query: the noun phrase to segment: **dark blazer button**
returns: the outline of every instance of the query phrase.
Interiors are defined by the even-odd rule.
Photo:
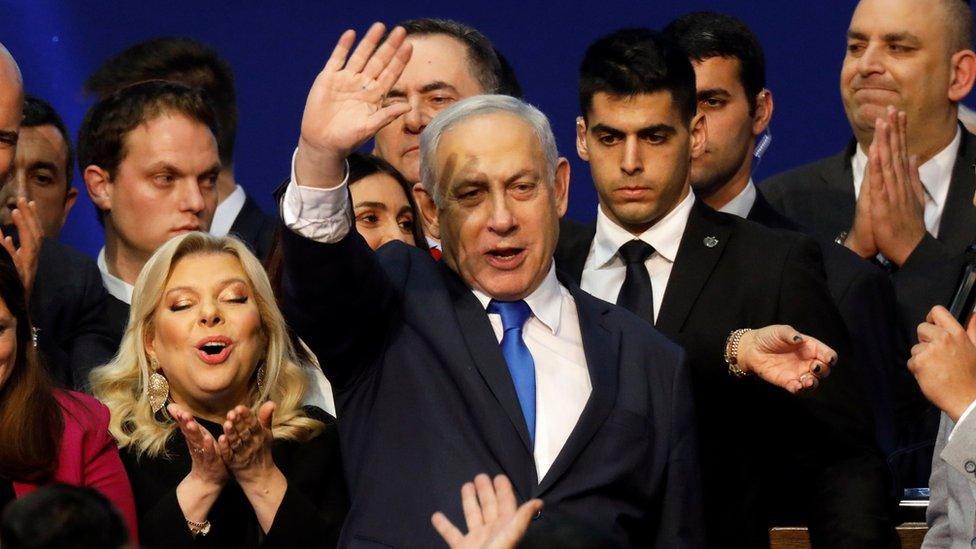
[[[971,548],[976,549],[976,538],[973,538],[971,541]]]
[[[532,520],[539,520],[542,516],[542,509],[538,510],[532,518]],[[973,541],[976,542],[976,540]]]
[[[976,462],[969,460],[970,461],[966,461],[964,466],[967,473],[972,473],[976,472]]]

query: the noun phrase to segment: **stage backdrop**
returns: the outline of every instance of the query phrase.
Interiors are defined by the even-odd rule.
[[[74,134],[92,100],[81,92],[82,82],[103,60],[131,44],[154,37],[171,35],[188,36],[211,44],[230,62],[236,77],[240,117],[235,164],[237,180],[268,211],[272,210],[271,190],[287,176],[307,90],[341,32],[349,27],[361,32],[373,21],[393,22],[423,16],[455,19],[481,29],[510,60],[525,92],[525,98],[550,116],[561,153],[571,159],[572,171],[569,216],[583,221],[595,218],[596,200],[587,165],[578,159],[574,146],[574,122],[578,112],[576,88],[578,66],[587,43],[621,26],[663,27],[672,19],[692,10],[714,10],[739,16],[758,34],[766,52],[768,85],[775,95],[775,111],[771,126],[774,142],[756,173],[758,179],[839,151],[851,136],[839,98],[839,71],[845,48],[845,32],[855,2],[783,2],[779,0],[660,0],[652,2],[599,1],[538,3],[515,0],[452,3],[444,0],[321,2],[278,1],[266,2],[183,0],[126,2],[43,0],[0,0],[0,38],[21,65],[27,90],[52,102]],[[82,192],[62,234],[62,240],[94,256],[102,244],[102,232],[78,175],[73,182]]]

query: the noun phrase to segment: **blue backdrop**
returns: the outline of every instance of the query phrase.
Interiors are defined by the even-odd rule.
[[[423,16],[454,18],[482,30],[513,64],[528,99],[551,117],[560,151],[573,162],[570,216],[584,221],[594,218],[596,200],[586,164],[577,159],[574,146],[574,120],[578,113],[576,94],[577,69],[585,47],[598,36],[623,26],[661,27],[680,14],[699,9],[720,11],[740,17],[757,33],[766,50],[768,85],[775,97],[775,113],[771,125],[774,141],[757,172],[758,179],[841,150],[850,136],[838,93],[839,71],[845,48],[845,32],[855,2],[783,2],[779,0],[659,0],[655,2],[598,1],[585,3],[555,2],[549,4],[512,0],[470,3],[435,0],[368,2],[265,2],[181,0],[132,2],[37,0],[0,0],[0,38],[21,65],[27,90],[52,102],[74,133],[92,100],[80,91],[84,80],[103,60],[135,42],[164,35],[185,35],[210,43],[230,62],[236,75],[240,115],[235,166],[238,181],[269,212],[272,208],[270,190],[286,176],[308,88],[344,28],[363,30],[375,19],[391,24],[404,19]],[[69,218],[61,239],[94,256],[102,244],[102,233],[80,179],[74,179],[82,195]]]

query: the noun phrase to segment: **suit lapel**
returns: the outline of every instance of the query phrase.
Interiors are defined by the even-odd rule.
[[[857,145],[856,139],[852,139],[845,150],[831,158],[831,161],[825,164],[820,174],[829,192],[823,194],[825,196],[836,197],[822,214],[834,220],[832,225],[846,230],[853,222],[856,206],[851,159],[855,152]]]
[[[973,206],[973,199],[976,188],[973,164],[976,159],[976,138],[964,128],[961,131],[961,141],[956,161],[954,165],[949,189],[940,223],[938,240],[946,244],[949,249],[956,250],[961,250],[973,242],[976,224],[976,210]]]
[[[538,497],[549,489],[565,473],[603,424],[616,401],[619,365],[620,332],[606,323],[606,316],[610,311],[609,305],[587,294],[564,278],[563,283],[573,295],[577,309],[585,356],[592,386],[591,393],[577,423],[556,459],[534,492],[532,497]]]
[[[445,276],[463,338],[472,360],[481,376],[506,413],[512,425],[518,433],[525,449],[531,457],[533,453],[532,446],[513,382],[499,344],[484,308],[471,291],[449,267],[440,263]]]
[[[563,218],[560,222],[560,232],[555,257],[557,269],[569,277],[569,281],[576,285],[580,285],[583,271],[592,241],[595,235],[595,223],[585,225]]]
[[[722,253],[731,233],[731,227],[727,220],[709,208],[700,201],[696,201],[690,214],[667,285],[655,326],[670,337],[679,332]]]

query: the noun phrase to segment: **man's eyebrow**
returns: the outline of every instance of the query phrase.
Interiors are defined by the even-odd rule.
[[[642,128],[637,131],[637,136],[645,136],[663,133],[669,135],[673,135],[677,133],[676,128],[667,124],[661,123]]]
[[[716,97],[731,97],[731,93],[723,88],[709,88],[707,89],[700,90],[697,94],[698,99],[704,99]]]
[[[38,160],[31,163],[28,167],[28,171],[43,169],[47,169],[54,172],[58,172],[58,165],[52,162],[44,160]]]
[[[419,89],[420,95],[442,90],[447,91],[456,95],[460,95],[455,86],[444,81],[437,80],[426,84]],[[401,99],[406,98],[407,92],[402,89],[395,88],[389,91],[386,95],[387,99],[392,98]]]
[[[851,29],[847,33],[847,39],[861,40],[868,41],[868,36],[863,32]]]
[[[424,94],[429,93],[435,91],[445,90],[453,93],[458,94],[457,89],[452,85],[446,82],[442,81],[435,81],[425,85],[420,88],[420,93]]]
[[[369,208],[374,209],[387,210],[387,206],[384,202],[368,201],[361,202],[354,203],[354,208]]]
[[[887,33],[882,37],[885,42],[905,42],[920,43],[921,41],[917,35],[907,31]]]
[[[0,140],[13,144],[17,143],[19,136],[18,131],[6,130],[0,130]]]
[[[595,133],[599,132],[612,134],[615,135],[623,135],[625,132],[602,123],[594,124],[590,129],[590,131]]]
[[[505,180],[509,183],[515,182],[525,176],[529,176],[538,177],[538,172],[533,168],[525,168],[518,171]]]

